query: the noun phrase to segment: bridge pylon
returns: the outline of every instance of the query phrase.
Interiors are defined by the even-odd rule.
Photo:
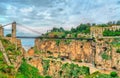
[[[4,27],[3,29],[2,25],[0,25],[0,36],[3,37],[4,35]]]
[[[13,22],[12,25],[12,37],[16,38],[16,22]]]

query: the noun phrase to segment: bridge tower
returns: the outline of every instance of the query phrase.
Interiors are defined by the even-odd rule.
[[[1,24],[0,27],[0,36],[3,37],[4,35],[4,30]]]
[[[12,37],[16,37],[16,22],[13,22],[12,25]]]

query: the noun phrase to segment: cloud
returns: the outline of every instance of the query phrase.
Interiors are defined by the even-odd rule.
[[[30,6],[32,7],[28,7],[22,8],[20,10],[21,14],[28,15],[30,14],[28,13],[30,13],[34,10],[34,6]]]

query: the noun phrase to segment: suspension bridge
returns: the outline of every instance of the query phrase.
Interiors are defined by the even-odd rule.
[[[28,31],[38,34],[39,35],[43,34],[41,32],[37,31],[36,30],[31,28],[27,26],[25,26],[19,23],[14,22],[1,26],[0,27],[0,36],[4,36],[4,27],[11,26],[12,26],[11,33],[11,37],[18,38],[39,38],[41,36],[34,36],[26,35],[26,36],[22,34],[22,36],[18,36],[16,33],[19,31],[20,31],[19,34],[21,32],[26,32],[24,30],[28,30]],[[21,30],[21,29],[25,29],[22,31]]]
[[[13,23],[9,23],[5,25],[1,26],[0,27],[0,36],[4,36],[4,27],[8,26],[12,26],[11,33],[12,31],[11,36],[11,37],[16,38],[25,38],[29,39],[33,38],[33,39],[37,38],[41,38],[42,40],[42,38],[47,39],[77,39],[75,40],[80,39],[84,39],[82,38],[66,38],[52,37],[43,37],[40,35],[44,33],[41,32],[36,30],[22,24],[15,22],[11,22]],[[32,36],[28,34],[26,35],[21,34],[23,35],[21,36],[19,36],[16,34],[19,30],[20,32],[20,29],[24,29],[34,33],[39,35],[37,36]],[[91,38],[84,38],[87,40],[94,40]],[[23,30],[23,31],[21,33],[25,31]]]

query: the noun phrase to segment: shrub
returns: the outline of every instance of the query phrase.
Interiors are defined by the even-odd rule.
[[[101,56],[103,59],[108,60],[111,58],[105,51]]]
[[[11,34],[7,34],[6,37],[11,37]]]
[[[47,72],[49,67],[49,62],[51,61],[47,60],[42,60],[43,66],[44,72],[43,70],[44,75],[48,73]]]
[[[0,73],[0,78],[8,78],[8,75],[1,72]]]
[[[68,39],[67,38],[64,42],[66,43],[64,44],[70,44],[72,40]]]
[[[114,30],[116,31],[110,30],[106,30],[103,32],[103,36],[120,36],[120,30]]]
[[[58,38],[56,41],[56,45],[59,46],[60,42],[60,40]]]
[[[117,77],[117,73],[114,71],[110,73],[110,76],[115,77]]]
[[[115,52],[120,53],[120,49],[116,49],[118,50]]]
[[[89,67],[83,66],[81,67],[76,64],[71,63],[73,64],[66,63],[64,64],[63,64],[61,68],[63,69],[59,71],[59,73],[61,77],[64,76],[67,78],[71,78],[71,77],[75,78],[79,78],[80,75],[89,75],[90,74]],[[63,74],[64,71],[65,74]]]
[[[53,78],[50,76],[45,76],[45,78]]]
[[[24,61],[23,62],[20,67],[19,70],[22,75],[23,76],[25,77],[23,78],[40,78],[40,76],[38,72],[38,69],[28,64]]]
[[[6,48],[7,51],[14,51],[15,49],[15,45],[8,45]]]

